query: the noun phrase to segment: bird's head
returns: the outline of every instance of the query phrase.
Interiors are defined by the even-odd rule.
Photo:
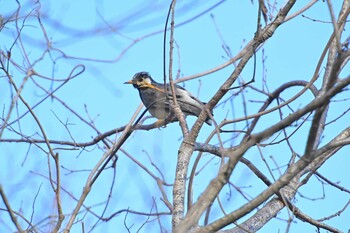
[[[149,88],[154,88],[154,85],[153,85],[155,82],[151,77],[148,72],[139,72],[134,75],[132,79],[124,83],[125,84],[131,84],[135,87],[134,88],[140,89]]]

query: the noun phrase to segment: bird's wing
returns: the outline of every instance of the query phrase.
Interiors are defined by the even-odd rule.
[[[192,113],[191,115],[193,115],[193,112],[197,115],[199,114],[203,107],[204,103],[202,102],[191,94],[191,93],[182,87],[177,85],[175,85],[175,92],[178,103],[179,102],[183,103],[181,109],[188,114]],[[170,86],[168,83],[167,88],[168,97],[172,99],[172,95],[171,93]]]

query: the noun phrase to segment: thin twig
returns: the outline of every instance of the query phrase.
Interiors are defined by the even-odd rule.
[[[20,233],[24,233],[23,229],[22,229],[17,220],[16,216],[15,216],[13,211],[8,200],[1,184],[0,185],[0,195],[3,200],[4,203],[10,216],[12,221],[15,225],[17,229]]]

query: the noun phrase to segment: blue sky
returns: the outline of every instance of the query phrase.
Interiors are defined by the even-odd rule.
[[[95,126],[102,132],[125,125],[141,102],[137,90],[123,83],[140,71],[148,71],[156,81],[161,81],[163,76],[163,33],[157,33],[142,40],[145,35],[162,30],[168,6],[168,1],[48,1],[42,1],[40,10],[43,24],[54,49],[35,64],[35,70],[43,75],[62,79],[68,76],[74,66],[81,64],[85,65],[85,72],[68,83],[55,94],[86,120],[92,119]],[[222,48],[223,39],[233,55],[237,54],[244,45],[253,38],[256,28],[257,1],[224,1],[208,13],[180,27],[175,30],[174,70],[180,70],[180,76],[184,77],[208,70],[226,62],[229,58]],[[331,20],[326,2],[320,1],[304,14],[320,23],[300,16],[281,26],[273,37],[256,54],[257,62],[255,87],[262,88],[265,73],[268,90],[272,91],[285,82],[292,80],[310,80],[323,49],[333,29],[331,24],[322,22]],[[37,146],[19,143],[1,143],[0,148],[1,161],[0,180],[15,210],[21,210],[28,218],[32,210],[32,204],[37,194],[34,222],[41,220],[41,216],[54,215],[54,196],[48,180],[39,175],[48,175],[46,155]],[[154,199],[157,204],[158,211],[168,211],[160,200],[161,194],[154,180],[143,170],[120,151],[111,201],[107,209],[106,217],[120,209],[149,212]],[[122,148],[157,175],[162,176],[152,163],[160,169],[167,183],[173,183],[178,148],[181,142],[181,131],[177,122],[160,129],[134,132]],[[97,134],[56,100],[48,98],[34,110],[51,139],[62,140],[90,141]],[[59,150],[63,174],[62,183],[76,198],[80,195],[88,173],[102,155],[105,148],[90,147],[83,150]],[[296,196],[295,204],[316,219],[332,214],[344,205],[349,198],[328,186],[324,186],[326,198],[316,201]],[[219,122],[226,118],[238,118],[244,116],[242,101],[246,101],[248,114],[256,113],[266,97],[248,89],[245,94],[231,97],[229,101],[220,104],[214,111],[215,120]],[[231,65],[215,73],[180,84],[204,101],[208,101],[232,72],[235,66]],[[41,28],[35,18],[31,17],[27,21],[22,34],[29,58],[33,62],[41,56],[45,43]],[[350,161],[344,149],[319,170],[322,174],[346,187],[350,185],[346,168],[340,165]],[[232,181],[249,196],[254,197],[266,188],[245,166],[239,165],[233,174]],[[176,23],[184,22],[214,5],[217,1],[205,1],[177,1]],[[221,161],[217,158],[212,159],[212,155],[205,155],[200,164],[204,169],[195,180],[195,197],[199,196],[208,182],[216,175]],[[87,206],[95,205],[106,200],[112,185],[113,170],[109,169],[99,178],[86,202]],[[285,144],[264,148],[264,154],[271,167],[275,168],[269,156],[273,157],[283,173],[290,156]],[[22,94],[32,107],[45,96],[31,80],[25,86]],[[221,197],[223,202],[232,208],[237,208],[246,202],[236,191],[224,188]],[[37,134],[38,127],[28,113],[14,128],[21,129],[24,134],[40,138]],[[300,190],[301,194],[311,198],[323,197],[322,185],[314,178]],[[14,39],[14,22],[0,32],[0,49],[6,51],[11,47]],[[8,81],[3,78],[0,82],[0,103],[6,114],[11,98]],[[109,232],[115,230],[115,226],[123,227],[125,212],[108,223],[100,223],[93,232]],[[308,121],[301,130],[291,138],[297,153],[302,154],[304,150]],[[261,232],[274,232],[285,231],[287,223],[283,220],[274,218]],[[338,133],[347,122],[345,117],[325,131],[324,144]],[[245,156],[263,171],[268,172],[257,149],[252,149]],[[348,210],[339,217],[327,222],[345,232],[350,227],[345,220],[350,214]],[[126,221],[129,226],[135,224],[130,231],[135,232],[147,218],[129,214]],[[329,119],[334,119],[344,111],[349,102],[341,101],[333,104]],[[314,227],[295,219],[289,232],[314,231]],[[0,1],[0,9],[6,9],[2,15],[8,17],[16,8],[16,1]],[[256,131],[264,129],[278,119],[277,113],[262,119]],[[64,212],[69,214],[76,202],[68,195],[63,194]],[[296,110],[314,98],[308,93],[290,105]],[[222,136],[226,146],[238,144],[240,138],[235,133]],[[247,82],[252,78],[253,65],[251,60],[240,77]],[[22,16],[40,6],[29,1],[22,3]],[[38,78],[37,82],[48,89],[56,88],[60,83]],[[20,49],[16,44],[12,55],[21,65],[25,66]],[[205,126],[197,140],[203,143],[213,127]],[[10,122],[26,111],[22,103],[13,113]],[[12,225],[0,220],[0,232],[13,231]],[[20,71],[13,69],[14,79],[19,85],[24,76]],[[171,227],[171,217],[162,217],[161,222],[168,231]],[[146,224],[140,232],[155,231],[157,224]],[[86,215],[87,230],[97,221],[90,215]],[[244,129],[245,121],[226,127],[232,129]],[[18,138],[14,132],[5,131],[2,138]],[[300,1],[293,7],[293,13],[305,5],[305,1]],[[98,213],[103,210],[104,205],[100,204],[92,209]],[[142,39],[120,56],[138,37]],[[212,219],[219,217],[220,211],[214,209]],[[289,216],[284,209],[279,217],[284,219]],[[188,116],[187,121],[191,126],[196,119]],[[165,187],[166,191],[171,201],[171,187]],[[7,214],[0,211],[0,219],[7,219]],[[300,89],[296,89],[283,97],[287,98]],[[76,224],[72,232],[79,231],[80,225]],[[339,95],[339,101],[347,97],[345,93]],[[69,133],[65,128],[61,122],[68,123]],[[273,173],[277,178],[280,171],[276,168]],[[334,11],[338,12],[340,5],[334,5]],[[320,88],[321,79],[315,84]],[[76,171],[71,174],[67,169]],[[213,144],[218,143],[215,137]]]

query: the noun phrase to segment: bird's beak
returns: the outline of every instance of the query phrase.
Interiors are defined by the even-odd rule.
[[[124,84],[133,84],[132,80],[128,80],[130,81],[124,82]]]

